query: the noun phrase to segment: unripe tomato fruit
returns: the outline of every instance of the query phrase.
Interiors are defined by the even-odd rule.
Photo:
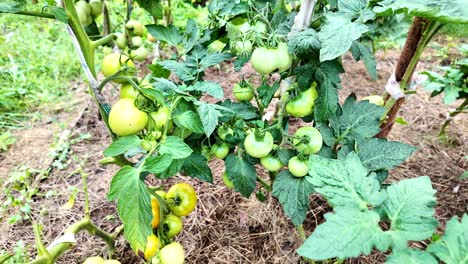
[[[150,115],[154,122],[155,126],[155,128],[160,130],[161,129],[166,125],[170,117],[170,109],[167,107],[164,106],[160,108],[155,112],[151,112]]]
[[[92,257],[90,257],[85,260],[82,264],[103,264],[105,260],[102,257],[96,256]]]
[[[144,253],[145,259],[148,260],[156,255],[161,245],[161,244],[158,237],[154,234],[151,234],[151,235],[147,237],[147,244]]]
[[[306,155],[310,155],[319,152],[322,146],[323,142],[322,137],[320,133],[316,128],[312,127],[305,126],[300,128],[295,132],[294,136],[293,143],[296,149]]]
[[[264,133],[263,138],[261,137],[257,138],[257,137],[254,132],[248,134],[244,141],[244,144],[246,152],[251,156],[255,158],[261,158],[267,156],[271,151],[273,147],[273,137],[268,131]]]
[[[288,163],[288,168],[292,175],[293,175],[296,177],[303,177],[308,174],[308,165],[307,160],[302,160],[297,156],[295,156],[291,158]]]
[[[118,100],[111,109],[109,116],[109,125],[112,131],[119,136],[126,136],[136,134],[145,128],[148,122],[148,114],[138,109],[134,104],[134,99],[124,98]]]
[[[249,54],[252,50],[252,45],[251,41],[247,40],[243,41],[240,41],[236,42],[235,48],[236,54],[242,55]]]
[[[143,45],[143,39],[139,36],[135,36],[131,38],[131,42],[133,46],[139,47]]]
[[[126,28],[130,31],[135,35],[139,36],[143,36],[144,32],[145,32],[145,28],[139,21],[133,20],[129,20],[126,24]]]
[[[221,143],[217,143],[213,145],[212,144],[211,152],[216,158],[220,159],[224,159],[229,153],[229,146],[227,143],[223,142]]]
[[[224,172],[222,176],[223,181],[226,187],[227,187],[231,189],[235,186],[234,185],[232,181],[228,178],[227,172]]]
[[[82,9],[82,11],[84,11],[88,16],[91,15],[91,7],[86,1],[82,0],[81,0],[75,3],[76,10],[77,9]]]
[[[309,115],[313,113],[315,103],[315,99],[318,98],[318,94],[314,84],[310,88],[305,91],[300,92],[296,97],[289,101],[286,105],[286,110],[288,114],[294,117],[304,117]]]
[[[239,84],[237,82],[234,86],[233,90],[233,94],[237,101],[248,101],[252,100],[254,96],[253,92],[250,87],[243,87]]]
[[[104,57],[101,66],[101,70],[104,76],[108,77],[115,74],[122,69],[125,64],[129,67],[134,68],[136,68],[135,67],[133,63],[126,55],[116,53],[112,53]],[[114,82],[126,82],[124,81],[118,80]]]
[[[152,221],[152,227],[153,229],[157,228],[160,222],[160,207],[159,202],[157,198],[153,196],[151,196],[151,202],[153,218]],[[160,197],[163,199],[165,198]]]
[[[225,140],[228,135],[230,135],[232,136],[234,132],[230,127],[223,125],[218,128],[217,133],[220,138],[220,139]]]
[[[178,242],[174,242],[172,243],[167,245],[161,249],[161,250],[158,254],[159,264],[184,264],[185,262],[185,252],[182,246]]]
[[[263,22],[259,21],[257,21],[254,25],[255,30],[258,34],[263,35],[261,34],[266,34],[267,29],[265,24]]]
[[[181,218],[175,215],[171,214],[169,214],[164,218],[163,223],[163,230],[167,238],[173,238],[176,236],[182,231],[183,227],[183,222]]]
[[[212,159],[212,155],[211,151],[209,147],[205,145],[202,145],[201,150],[201,155],[204,156],[207,161],[210,161]]]
[[[367,100],[371,103],[380,106],[384,107],[385,102],[383,97],[378,95],[372,95],[362,98],[362,101]]]
[[[186,183],[179,183],[170,187],[167,193],[166,197],[166,201],[168,204],[169,208],[174,215],[179,216],[185,216],[191,213],[195,209],[197,202],[197,198],[196,193],[194,189],[190,184]]]
[[[264,47],[257,47],[252,54],[251,60],[252,66],[255,70],[258,73],[262,75],[267,75],[274,71],[277,67],[277,60],[276,51],[272,49],[268,49]]]
[[[107,46],[102,46],[102,51],[104,55],[108,55],[108,54],[112,53],[112,48]]]
[[[132,50],[131,53],[131,57],[137,61],[143,61],[150,55],[150,51],[146,48],[143,46],[140,47],[135,50]]]
[[[124,49],[127,45],[127,39],[123,33],[118,32],[113,34],[117,35],[116,36],[116,41],[115,39],[116,45],[117,45],[119,49]]]
[[[103,2],[102,4],[101,0],[90,0],[89,3],[91,10],[91,15],[95,17],[98,17],[101,13],[102,15],[103,9]]]
[[[284,167],[284,165],[280,160],[280,159],[271,155],[268,155],[260,159],[261,164],[265,167],[265,169],[271,172],[276,172],[280,170],[280,169]]]
[[[84,7],[80,5],[81,6],[77,6],[76,9],[78,16],[81,22],[85,27],[91,24],[92,22],[93,21],[91,16],[86,12],[87,8]],[[87,3],[84,4],[88,5]]]
[[[125,83],[121,85],[120,90],[120,98],[127,98],[134,99],[138,96],[139,92],[134,88],[132,84],[128,83]]]
[[[279,72],[282,72],[288,70],[292,64],[293,57],[292,59],[292,57],[289,53],[287,44],[282,42],[283,43],[279,43],[279,44],[276,51],[277,59],[277,67]]]

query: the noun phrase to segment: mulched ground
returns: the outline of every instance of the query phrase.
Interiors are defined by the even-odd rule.
[[[214,184],[207,184],[183,177],[175,177],[163,183],[170,184],[187,180],[196,187],[199,197],[199,203],[194,213],[185,218],[185,227],[178,239],[186,249],[188,263],[302,263],[295,252],[301,241],[291,222],[286,219],[279,203],[271,196],[263,203],[254,198],[246,199],[223,186],[220,174],[224,171],[223,161],[215,160],[210,163],[214,176]],[[449,130],[450,140],[442,143],[436,136],[449,108],[442,103],[440,98],[431,99],[419,86],[417,94],[409,96],[400,114],[410,124],[405,126],[397,125],[390,135],[390,139],[403,141],[419,148],[406,163],[391,172],[390,180],[409,178],[425,175],[430,176],[437,191],[437,201],[436,216],[443,225],[452,215],[460,215],[467,211],[468,194],[467,181],[457,180],[458,176],[468,168],[468,162],[464,157],[468,152],[468,118],[461,116],[455,119]],[[47,245],[60,235],[66,227],[82,218],[83,194],[79,194],[72,209],[63,209],[72,192],[70,186],[81,188],[81,176],[75,170],[82,167],[88,175],[91,215],[96,224],[110,232],[120,225],[114,204],[105,199],[111,177],[118,169],[113,166],[101,166],[98,162],[102,157],[102,151],[110,141],[104,126],[97,118],[97,113],[89,99],[76,106],[74,112],[59,115],[67,123],[74,136],[89,132],[93,137],[73,145],[68,166],[63,170],[53,169],[47,178],[40,183],[41,194],[56,190],[58,196],[48,199],[41,195],[36,196],[32,205],[31,218],[42,224],[44,241]],[[53,139],[52,128],[42,125],[15,132],[18,140],[6,154],[0,154],[0,179],[4,180],[10,172],[20,165],[27,164],[41,170],[50,165],[50,161],[43,161]],[[378,53],[378,80],[372,82],[361,62],[354,63],[349,55],[344,58],[347,73],[343,75],[343,89],[340,93],[342,100],[353,92],[360,98],[373,93],[382,93],[386,81],[392,72],[398,58],[398,52]],[[19,239],[30,245],[29,252],[35,255],[32,223],[27,220],[11,227],[3,218],[0,224],[0,248],[11,250]],[[77,237],[79,245],[61,257],[58,263],[81,263],[86,257],[94,255],[106,255],[105,244],[92,236],[82,233]],[[207,72],[207,79],[219,82],[225,89],[227,95],[231,96],[232,85],[242,77],[253,76],[253,70],[248,66],[236,73],[230,63]],[[319,196],[311,196],[311,207],[304,225],[308,235],[323,219],[323,214],[330,209]],[[121,236],[118,242],[117,258],[123,263],[141,263],[132,252],[128,245]],[[349,260],[349,263],[381,263],[384,258],[382,254],[377,253],[370,256]],[[439,62],[428,54],[419,66],[419,70],[432,68]],[[82,91],[83,84],[74,84],[78,98],[86,98]],[[160,180],[151,180],[152,184],[161,184]],[[79,113],[76,119],[68,117]],[[416,246],[424,247],[423,242]],[[35,136],[39,140],[31,140]]]

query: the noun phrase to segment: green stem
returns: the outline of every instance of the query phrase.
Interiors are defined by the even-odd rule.
[[[92,41],[91,44],[93,48],[94,49],[101,45],[105,44],[115,39],[115,34],[112,33],[99,39],[95,41]]]
[[[30,11],[19,11],[15,13],[11,13],[14,14],[23,15],[37,17],[52,19],[56,19],[54,15],[49,13],[38,12]],[[0,13],[8,13],[6,12],[1,12],[0,10]]]
[[[39,225],[37,223],[33,223],[33,228],[35,239],[36,248],[38,252],[38,256],[45,257],[49,257],[49,254],[42,241],[40,229]]]
[[[257,176],[257,181],[269,192],[273,191],[272,190],[272,187],[266,182],[264,180]]]
[[[305,231],[303,225],[300,225],[296,227],[296,229],[300,238],[302,242],[302,243],[306,240],[306,236]],[[304,261],[309,263],[311,264],[315,264],[315,261],[303,257],[303,259]]]
[[[442,126],[439,133],[439,137],[441,137],[445,136],[446,132],[445,130],[449,125],[454,117],[459,114],[463,112],[468,105],[468,98],[466,98],[461,105],[456,108],[455,111],[451,112],[446,120]]]
[[[14,256],[14,254],[10,253],[6,253],[0,256],[0,264],[3,264],[4,263]]]
[[[85,173],[81,170],[80,172],[82,177],[83,185],[83,190],[85,198],[85,204],[84,211],[85,217],[86,219],[90,219],[90,215],[89,200],[88,190],[87,181],[87,174]]]

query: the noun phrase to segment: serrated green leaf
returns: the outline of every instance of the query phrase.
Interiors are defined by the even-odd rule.
[[[164,61],[158,62],[162,67],[175,73],[181,80],[186,81],[190,81],[196,79],[194,70],[186,66],[186,64],[182,62],[178,62],[173,60],[166,60]]]
[[[403,263],[420,264],[437,264],[438,262],[433,256],[426,252],[421,250],[417,249],[406,248],[406,249],[395,251],[387,257],[385,264],[399,264]]]
[[[161,91],[158,90],[153,88],[142,88],[141,90],[144,95],[153,101],[163,104],[165,102],[164,97],[164,96]]]
[[[220,105],[230,110],[231,111],[222,111],[223,115],[224,116],[219,119],[223,122],[226,122],[235,117],[245,120],[249,120],[258,118],[259,116],[257,109],[249,103],[232,102],[230,99],[228,99],[220,103]]]
[[[213,181],[212,172],[209,166],[208,166],[206,158],[199,153],[193,152],[188,158],[184,160],[184,163],[182,167],[182,170],[184,170],[185,174],[193,178],[194,178],[207,182],[212,183]]]
[[[197,110],[198,113],[204,128],[205,135],[208,137],[212,134],[216,127],[218,123],[218,110],[215,109],[212,105],[205,103],[199,106]]]
[[[380,190],[380,185],[373,173],[369,176],[367,170],[362,164],[355,152],[351,152],[344,160],[327,159],[316,155],[309,157],[309,175],[305,178],[315,186],[315,190],[319,193],[323,195],[334,208],[341,207],[350,207],[357,208],[362,210],[367,209],[368,205],[376,206],[381,204],[386,199],[386,194],[384,190]]]
[[[152,215],[150,199],[150,194],[144,183],[140,179],[139,170],[129,166],[123,166],[112,179],[108,196],[108,200],[117,200],[117,205],[118,213],[124,225],[124,232],[125,238],[129,241],[132,248],[135,252],[139,251],[143,252],[146,246],[147,238],[152,232],[151,225]]]
[[[132,136],[127,136],[118,138],[118,139],[110,144],[104,151],[104,155],[107,157],[113,156],[117,156],[126,152],[131,149],[137,148],[140,147],[140,141],[139,137],[135,135],[130,135]]]
[[[338,108],[338,92],[339,84],[341,81],[339,74],[344,72],[344,71],[339,63],[335,61],[327,61],[319,64],[315,71],[315,78],[320,86],[318,90],[319,96],[315,101],[314,114],[314,118],[319,122],[323,122],[327,120],[331,115],[335,113]],[[308,72],[307,75],[311,75]]]
[[[390,231],[388,231],[392,236],[396,247],[405,248],[407,240],[423,240],[432,236],[437,227],[438,223],[434,216],[435,211],[434,209],[436,201],[434,196],[436,192],[433,188],[429,177],[424,176],[416,178],[403,180],[392,184],[386,189],[388,197],[381,207],[385,212],[391,223]]]
[[[189,157],[193,151],[181,138],[173,136],[170,136],[166,138],[166,140],[161,145],[159,149],[159,153],[162,154],[167,154],[171,155],[173,159],[183,159]]]
[[[298,54],[309,54],[316,51],[320,50],[321,46],[320,40],[319,40],[317,32],[313,28],[309,28],[302,31],[292,33],[289,37],[288,45],[290,50],[291,51]]]
[[[187,52],[191,50],[197,42],[200,37],[200,32],[197,25],[195,21],[191,19],[187,20],[186,28],[184,36],[184,46],[185,52]]]
[[[169,78],[171,72],[168,70],[164,68],[159,64],[155,63],[157,64],[151,64],[147,66],[148,68],[151,72],[151,76],[155,78],[162,78],[166,79]]]
[[[211,53],[202,58],[200,63],[202,67],[202,71],[203,70],[209,67],[220,64],[222,62],[231,58],[232,57],[230,54],[226,53]]]
[[[159,25],[146,25],[146,29],[147,28],[149,33],[155,38],[163,42],[165,42],[174,46],[175,46],[181,43],[183,39],[182,35],[181,35],[176,27],[172,25],[170,25],[167,27]]]
[[[203,125],[202,126],[201,120],[198,114],[192,111],[186,111],[181,114],[177,116],[173,117],[173,121],[175,122],[177,126],[182,127],[189,130],[194,133],[201,134],[205,133],[204,132]]]
[[[171,164],[173,159],[171,155],[167,154],[162,154],[164,155],[152,156],[146,158],[142,171],[146,171],[155,174],[159,174],[163,172],[167,169],[168,169]]]
[[[313,185],[308,182],[305,178],[300,178],[294,177],[288,170],[282,170],[277,176],[274,182],[273,187],[272,195],[278,198],[279,201],[282,205],[285,214],[289,216],[294,225],[298,226],[302,224],[305,219],[307,212],[309,208],[309,196],[314,190]]]
[[[222,99],[224,98],[224,94],[223,89],[219,83],[217,83],[210,81],[204,81],[202,82],[196,82],[192,85],[186,88],[189,91],[198,91],[207,93],[217,99]]]
[[[414,16],[422,17],[437,21],[449,23],[468,23],[468,8],[465,0],[414,0],[410,1],[404,0],[385,0],[378,3],[378,5],[373,10],[380,15],[392,15],[393,13],[404,12],[408,13]]]
[[[342,55],[348,50],[349,50],[353,42],[361,37],[361,35],[365,33],[369,30],[367,26],[357,21],[353,22],[350,17],[337,13],[331,13],[326,16],[325,22],[322,27],[320,32],[318,34],[321,44],[320,57],[320,62],[331,60]]]
[[[160,0],[136,0],[136,1],[140,7],[145,9],[146,11],[150,13],[151,16],[157,19],[162,19],[163,17],[163,8],[164,8]]]
[[[166,91],[173,91],[182,94],[184,94],[184,91],[176,85],[176,84],[169,80],[164,78],[154,78],[155,82],[155,87],[156,87],[161,90]]]
[[[16,13],[22,10],[22,7],[28,2],[25,0],[5,0],[0,3],[0,13]]]
[[[367,141],[359,145],[359,153],[358,153],[363,165],[370,170],[375,171],[373,170],[388,169],[386,170],[392,169],[403,163],[416,149],[416,148],[407,144],[399,142],[393,141],[388,141],[385,139],[372,138]]]
[[[389,243],[389,239],[380,228],[378,224],[380,219],[378,214],[372,211],[365,210],[361,211],[357,209],[343,207],[332,213],[325,214],[326,222],[318,226],[312,234],[297,251],[300,256],[315,260],[322,260],[334,258],[344,259],[351,257],[356,257],[362,254],[368,255],[376,245],[380,250],[385,250]]]
[[[165,179],[170,177],[176,174],[181,170],[184,163],[185,159],[173,159],[171,163],[167,169],[162,172],[158,174],[155,174],[155,176],[161,179]]]
[[[448,264],[455,264],[468,263],[468,214],[464,213],[462,218],[460,222],[458,221],[458,217],[454,216],[448,223],[444,234],[441,239],[430,244],[426,250],[436,256],[441,262]]]
[[[265,84],[257,88],[258,95],[263,106],[268,107],[274,95],[278,89],[279,87],[279,83],[275,82],[272,86]]]
[[[351,51],[354,59],[358,61],[363,60],[365,66],[369,74],[373,80],[377,80],[377,75],[376,62],[375,58],[371,50],[366,46],[356,41],[353,41],[353,43],[351,47]]]
[[[241,193],[244,197],[248,198],[255,189],[256,185],[256,171],[253,165],[242,158],[234,154],[230,154],[226,157],[225,162],[226,172],[229,179],[233,182],[235,191]]]
[[[50,11],[58,21],[65,23],[68,23],[68,19],[67,14],[64,8],[63,7],[53,6],[48,6],[47,9],[50,10]]]

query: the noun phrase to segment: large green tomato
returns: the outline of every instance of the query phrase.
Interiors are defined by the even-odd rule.
[[[103,59],[101,66],[101,70],[104,76],[108,77],[115,74],[123,68],[125,64],[129,67],[131,68],[135,68],[133,61],[129,59],[126,55],[116,53],[112,53],[110,54],[105,56]],[[126,81],[122,81],[118,80],[114,82],[124,82]]]
[[[160,108],[155,112],[151,112],[150,115],[153,120],[155,124],[155,128],[160,130],[161,129],[166,125],[170,117],[170,110],[168,107],[164,107],[164,106]]]
[[[251,59],[252,66],[259,74],[263,75],[267,75],[273,72],[277,67],[277,61],[276,50],[270,49],[268,49],[264,47],[257,47],[252,54]]]
[[[102,4],[101,0],[90,0],[89,3],[89,4],[91,8],[91,15],[95,17],[97,17],[102,14],[103,10],[103,2]]]
[[[123,33],[118,32],[113,34],[117,35],[116,36],[116,41],[115,39],[116,45],[117,45],[119,49],[124,49],[127,45],[127,39]]]
[[[249,101],[253,99],[254,95],[252,89],[249,87],[243,87],[239,84],[237,82],[234,86],[233,90],[233,94],[237,101]]]
[[[278,158],[271,155],[269,155],[260,159],[261,164],[265,167],[265,169],[271,172],[276,172],[280,170],[280,169],[284,167],[284,165]]]
[[[134,99],[138,96],[139,92],[134,88],[132,84],[128,83],[124,83],[120,88],[120,98],[127,98]]]
[[[288,45],[285,43],[281,42],[278,46],[276,51],[277,61],[277,65],[279,72],[282,72],[287,70],[291,67],[293,58],[292,57],[289,53],[288,49]]]
[[[102,257],[96,256],[92,257],[90,257],[85,260],[82,264],[103,264],[105,260]]]
[[[161,250],[158,254],[159,264],[184,264],[185,262],[185,252],[182,246],[177,242],[172,242],[161,249]]]
[[[134,100],[129,98],[124,98],[118,100],[111,109],[109,116],[109,125],[112,131],[119,136],[126,136],[136,134],[145,128],[148,122],[148,114],[138,109],[134,104]]]
[[[294,117],[304,117],[309,115],[313,113],[314,109],[315,99],[319,97],[314,83],[310,88],[305,91],[300,92],[298,96],[289,101],[286,105],[286,110],[288,114]]]
[[[380,106],[384,107],[385,102],[383,97],[379,95],[372,95],[362,98],[362,101],[367,100],[371,103]]]
[[[293,143],[296,149],[306,155],[310,155],[319,152],[322,146],[323,142],[322,137],[320,133],[316,128],[312,127],[305,126],[298,129],[294,135]]]
[[[308,174],[308,169],[309,171],[307,160],[302,160],[297,156],[295,156],[291,158],[288,163],[288,168],[292,175],[293,175],[296,177],[303,177]]]
[[[145,32],[145,28],[139,21],[133,20],[129,20],[126,24],[126,28],[130,31],[135,35],[139,36],[143,36]]]
[[[161,246],[160,240],[159,239],[155,234],[151,234],[151,235],[147,237],[147,244],[144,253],[145,259],[148,260],[155,256]]]
[[[170,187],[166,195],[166,201],[168,204],[169,208],[174,215],[179,216],[185,216],[189,214],[194,210],[197,203],[197,197],[196,193],[194,189],[190,184],[186,183],[179,183]]]
[[[220,159],[224,159],[229,153],[229,146],[227,143],[223,142],[221,143],[217,143],[211,146],[211,152],[216,158]]]
[[[246,152],[251,156],[255,158],[262,158],[268,155],[271,151],[273,147],[273,138],[271,134],[267,131],[264,135],[263,137],[255,135],[255,132],[248,134],[244,141],[244,144]]]
[[[176,236],[182,231],[183,227],[183,222],[181,218],[172,214],[169,214],[164,218],[163,223],[163,230],[167,238],[172,238]]]

